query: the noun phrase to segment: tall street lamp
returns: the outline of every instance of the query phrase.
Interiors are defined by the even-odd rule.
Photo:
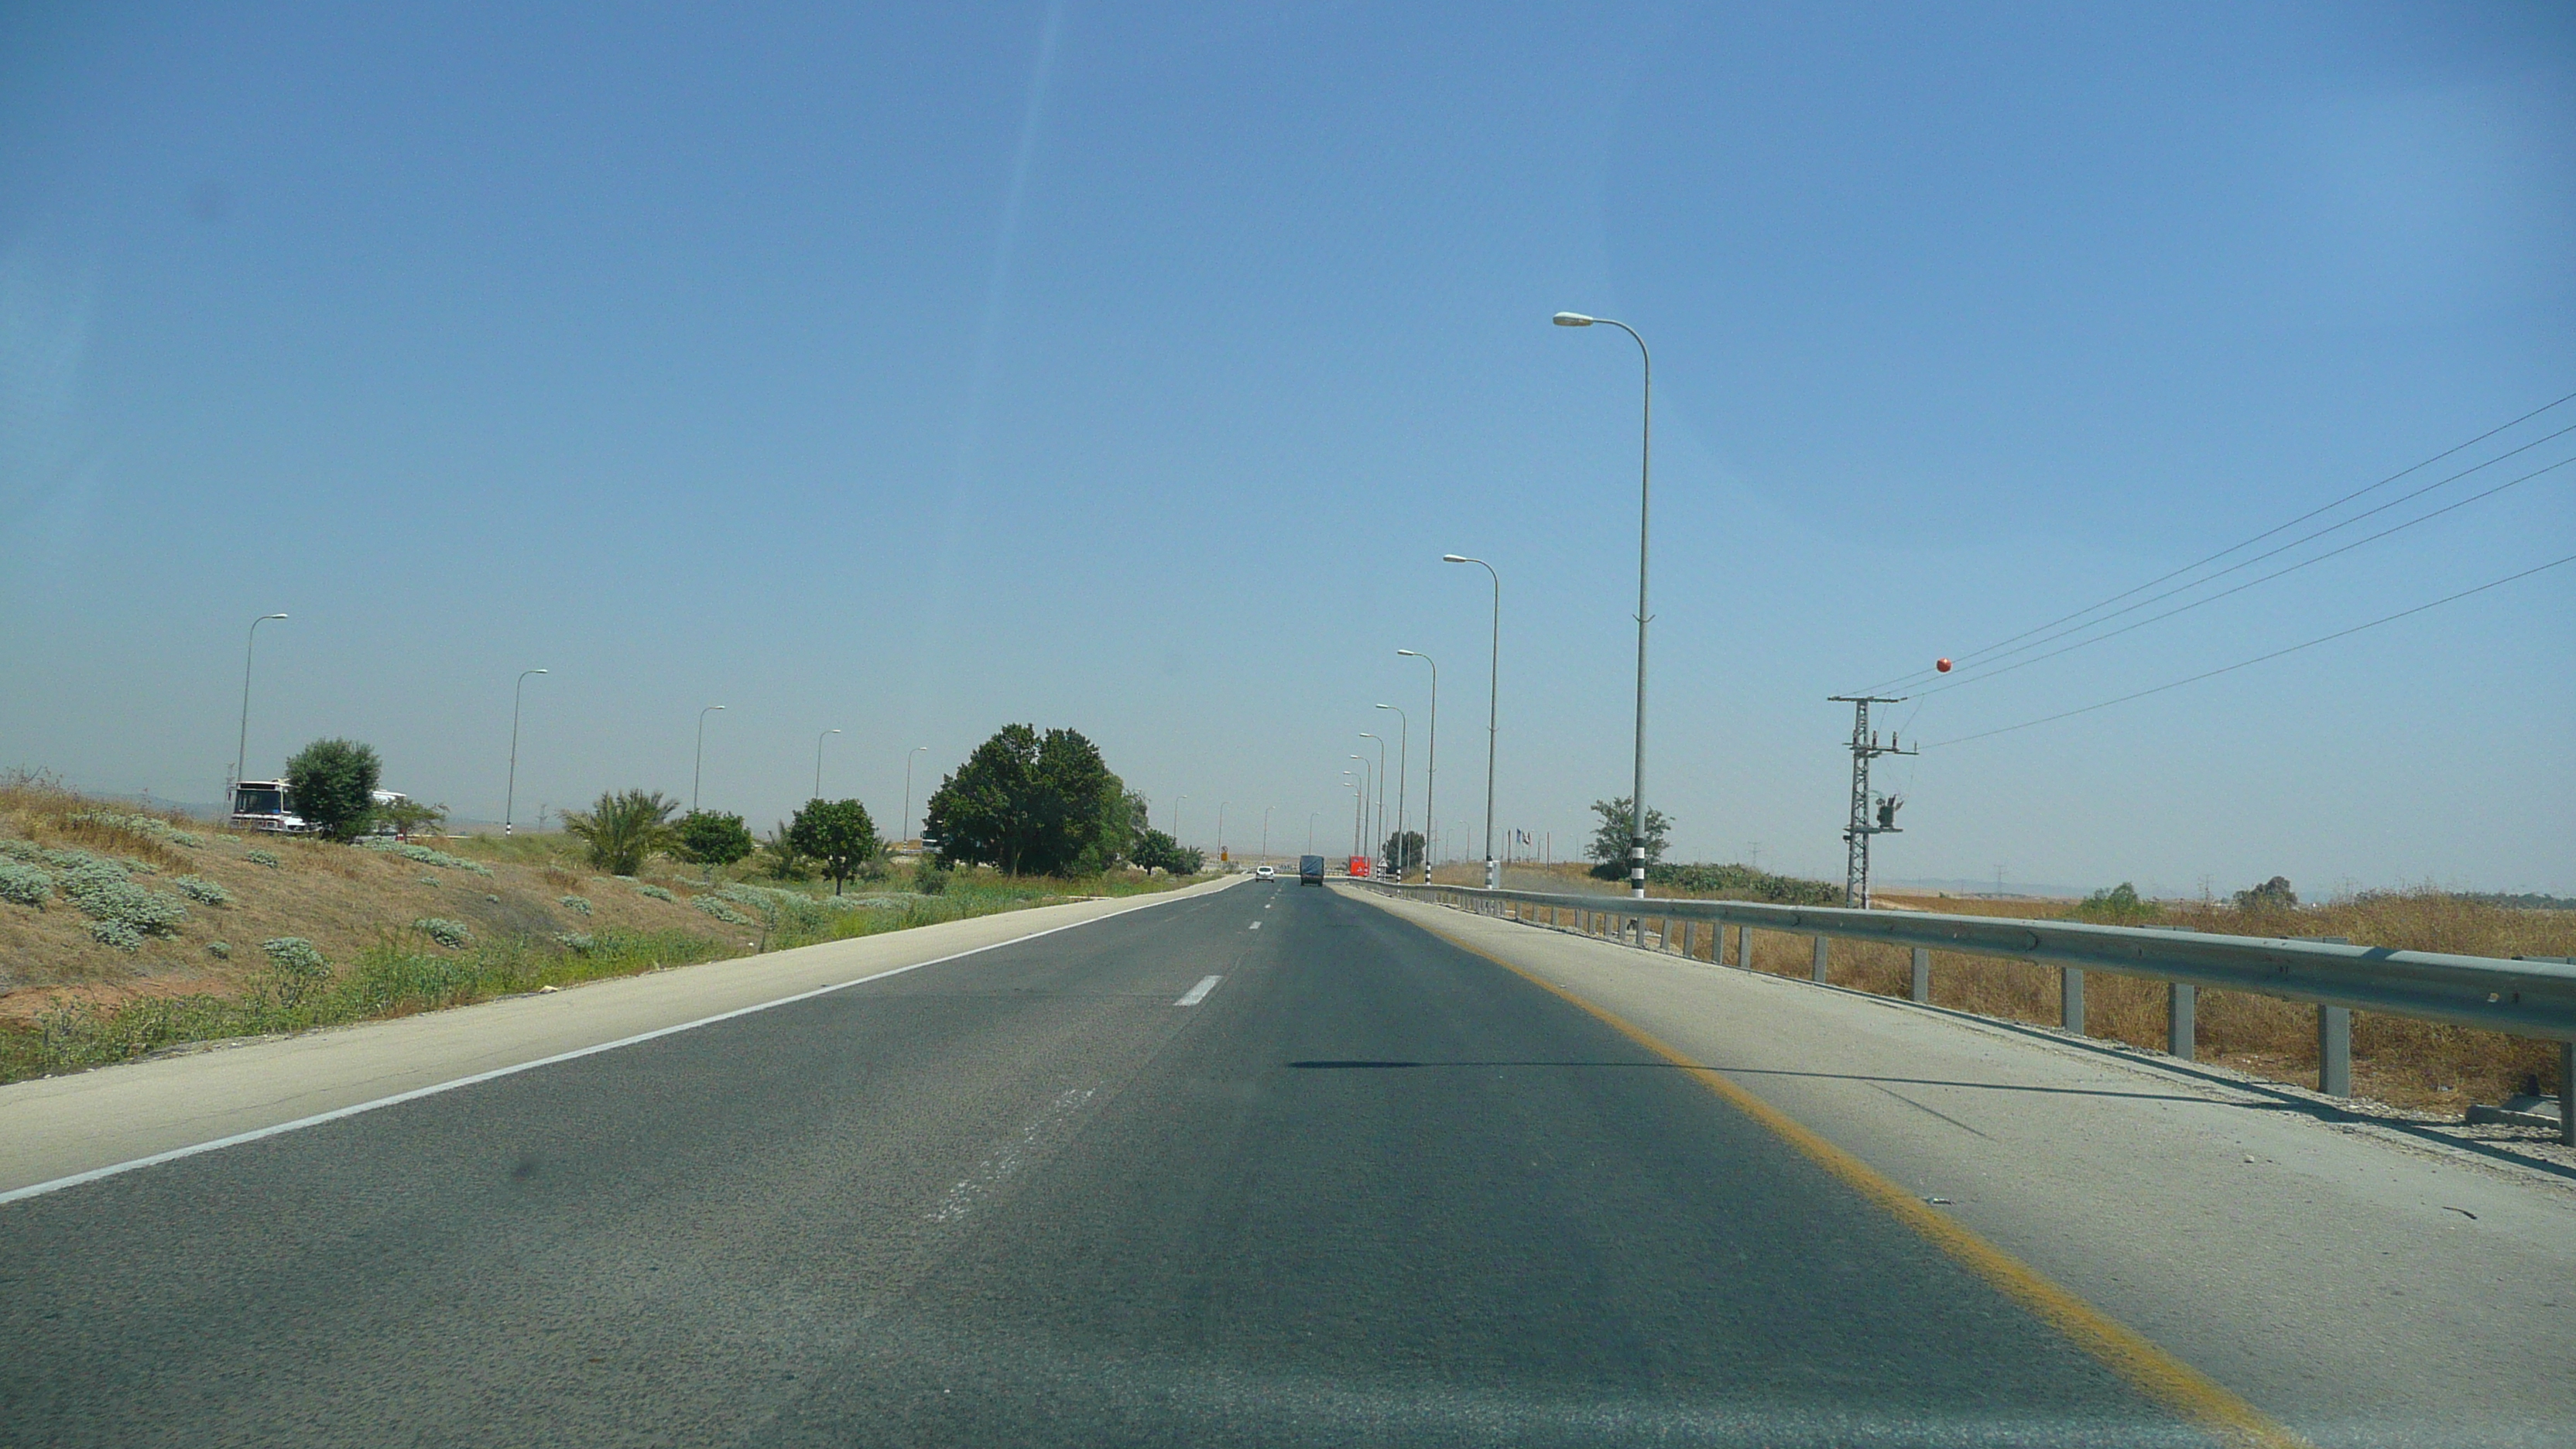
[[[521,702],[525,679],[533,675],[544,675],[550,671],[541,668],[522,671],[514,684],[514,701],[508,779],[505,789],[505,812],[504,833],[506,838],[513,833],[512,819],[514,804],[515,776],[515,757],[519,734]]]
[[[1354,851],[1354,855],[1374,859],[1374,852],[1367,848],[1367,838],[1372,811],[1370,803],[1374,799],[1373,784],[1375,777],[1371,775],[1365,756],[1355,753],[1346,757],[1359,762],[1359,787],[1361,791],[1361,805],[1358,835],[1361,848]]]
[[[1263,822],[1261,837],[1261,858],[1267,861],[1267,832],[1269,827],[1271,815],[1276,806],[1264,808]]]
[[[1373,778],[1375,782],[1375,791],[1373,815],[1376,842],[1381,849],[1387,837],[1383,790],[1385,758],[1384,739],[1370,732],[1359,732],[1359,738],[1376,741],[1378,752],[1377,771]]]
[[[1349,778],[1352,772],[1344,771],[1344,785],[1355,790],[1355,811],[1353,844],[1350,858],[1361,859],[1361,847],[1365,833],[1366,789],[1362,782]]]
[[[1638,627],[1634,775],[1632,787],[1632,822],[1629,858],[1632,897],[1643,899],[1646,893],[1646,829],[1647,809],[1643,791],[1646,715],[1648,605],[1647,601],[1648,527],[1651,469],[1651,356],[1640,334],[1623,322],[1562,311],[1552,318],[1558,326],[1585,327],[1598,324],[1615,326],[1628,333],[1640,348],[1644,367],[1644,395],[1641,432],[1641,478],[1639,600],[1636,617]]]
[[[1430,713],[1427,731],[1426,796],[1424,882],[1429,883],[1431,858],[1436,838],[1436,817],[1434,813],[1434,788],[1436,784],[1436,723],[1438,678],[1436,663],[1431,657],[1412,650],[1401,649],[1397,651],[1398,657],[1411,657],[1420,659],[1432,668],[1432,683],[1430,697]]]
[[[928,746],[918,746],[909,751],[905,758],[905,794],[903,816],[898,826],[899,838],[911,828],[910,798],[912,784],[912,770],[913,756],[926,751]]]
[[[823,742],[831,735],[842,734],[842,730],[835,728],[824,731],[818,736],[813,794],[809,798],[817,800],[822,798],[820,785],[822,769]]]
[[[1217,829],[1217,842],[1220,848],[1221,863],[1225,859],[1224,830],[1225,812],[1230,802],[1221,801]]]
[[[1488,774],[1485,809],[1484,852],[1486,889],[1499,889],[1500,872],[1494,849],[1493,829],[1496,727],[1498,708],[1499,611],[1499,577],[1489,562],[1480,559],[1453,554],[1443,555],[1443,562],[1454,564],[1475,564],[1486,568],[1493,582],[1493,617],[1489,680]]]
[[[1172,836],[1176,847],[1181,843],[1180,826],[1182,805],[1188,797],[1184,793],[1176,795],[1172,816]]]
[[[693,782],[690,812],[695,814],[698,809],[700,779],[702,775],[703,747],[703,734],[707,714],[726,710],[724,705],[711,705],[702,709],[698,722],[696,756],[693,766]]]
[[[288,614],[276,613],[254,619],[250,625],[245,654],[245,671],[240,730],[237,742],[237,753],[234,782],[237,786],[242,777],[246,755],[247,716],[249,707],[252,661],[257,629],[261,623],[289,618]]]
[[[1397,821],[1394,838],[1397,842],[1396,876],[1399,882],[1405,877],[1404,844],[1406,833],[1406,809],[1409,790],[1409,718],[1400,707],[1379,703],[1375,708],[1399,713],[1400,739],[1398,761]]]
[[[1320,811],[1310,811],[1309,825],[1307,837],[1305,854],[1314,854],[1314,835]]]

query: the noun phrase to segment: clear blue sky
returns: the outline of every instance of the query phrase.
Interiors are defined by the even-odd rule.
[[[1382,699],[1411,709],[1418,819],[1428,676],[1399,646],[1441,661],[1441,820],[1480,815],[1487,591],[1447,550],[1492,558],[1505,574],[1500,818],[1572,846],[1593,798],[1626,791],[1635,586],[1637,354],[1620,333],[1548,326],[1568,307],[1632,322],[1657,348],[1655,637],[1648,796],[1678,821],[1674,854],[1839,874],[1847,691],[2014,634],[2236,542],[2576,389],[2576,14],[2563,5],[1760,7],[121,7],[27,3],[0,16],[0,756],[92,788],[211,800],[231,764],[245,624],[267,611],[249,740],[254,775],[322,733],[373,741],[395,786],[477,817],[500,814],[512,677],[530,666],[520,811],[635,783],[686,794],[698,707],[709,703],[705,799],[765,827],[807,794],[823,728],[827,789],[896,815],[906,748],[926,744],[925,784],[1005,721],[1078,726],[1197,843],[1249,846],[1269,805],[1273,849],[1348,843],[1339,772]],[[1882,774],[1911,797],[1883,875],[2229,888],[2282,872],[2309,892],[2416,881],[2574,893],[2570,566],[2279,661],[2072,720],[1934,750]],[[2237,661],[2576,552],[2575,467],[2169,621],[1890,713],[1931,741],[2018,722]],[[2311,553],[2514,475],[2503,464],[2309,547]],[[2484,447],[2493,452],[2576,421],[2575,403]]]

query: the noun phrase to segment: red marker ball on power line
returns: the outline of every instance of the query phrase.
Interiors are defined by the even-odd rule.
[[[1936,672],[1947,673],[1953,669],[1953,661],[1947,657],[1936,660]]]

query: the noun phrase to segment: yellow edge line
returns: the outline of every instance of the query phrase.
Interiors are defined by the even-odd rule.
[[[2039,1318],[2148,1396],[2230,1443],[2267,1449],[2308,1449],[2306,1441],[2273,1421],[2239,1396],[1929,1205],[1857,1158],[1711,1068],[1700,1066],[1640,1027],[1566,989],[1449,933],[1427,925],[1422,928],[1456,947],[1495,964],[1582,1011],[1677,1068],[1873,1202]]]

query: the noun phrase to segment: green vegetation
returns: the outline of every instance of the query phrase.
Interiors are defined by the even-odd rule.
[[[559,899],[559,905],[580,915],[587,916],[593,914],[593,907],[587,899],[578,895],[567,894]]]
[[[285,778],[296,813],[325,838],[344,843],[355,839],[372,821],[376,808],[372,793],[379,785],[381,763],[371,746],[337,737],[313,741],[287,761]]]
[[[404,798],[375,808],[373,823],[390,828],[400,837],[432,832],[444,824],[449,812],[443,805],[432,805]]]
[[[782,881],[805,881],[813,875],[814,863],[798,845],[787,822],[779,822],[768,837],[761,843],[758,870],[772,879]]]
[[[282,859],[274,853],[265,849],[253,848],[246,852],[245,859],[251,863],[271,868],[278,868],[282,866]]]
[[[937,842],[939,858],[948,865],[990,863],[1013,875],[1094,875],[1113,866],[1128,853],[1133,807],[1124,785],[1107,767],[1097,747],[1075,730],[1054,728],[1040,735],[1033,725],[1012,724],[988,739],[928,798],[924,834]]]
[[[754,842],[740,815],[693,810],[682,817],[671,829],[671,850],[680,860],[710,869],[729,866],[753,853]]]
[[[884,847],[863,804],[855,799],[832,801],[814,799],[798,811],[785,832],[795,851],[818,862],[839,896],[847,880],[878,858]]]
[[[636,889],[638,895],[667,902],[674,902],[678,899],[671,891],[664,887],[652,884],[640,884]]]
[[[1425,842],[1421,832],[1408,830],[1389,834],[1382,848],[1382,858],[1392,862],[1399,874],[1409,877],[1421,870],[1424,858]]]
[[[1845,888],[1833,883],[1776,875],[1741,864],[1649,864],[1648,876],[1649,886],[1714,897],[1796,905],[1842,905]],[[1592,874],[1603,874],[1597,867]]]
[[[2131,923],[2154,918],[2162,912],[2155,901],[2140,898],[2132,883],[2124,881],[2113,888],[2095,891],[2076,907],[2075,914],[2082,918],[2110,923]]]
[[[1181,847],[1168,833],[1148,828],[1136,837],[1130,849],[1132,863],[1139,868],[1149,871],[1160,869],[1176,876],[1195,875],[1204,865],[1203,851]]]
[[[622,792],[604,791],[590,812],[567,811],[562,815],[566,832],[586,843],[589,864],[618,876],[635,876],[649,856],[667,847],[671,829],[667,822],[678,804],[656,792],[631,789]]]
[[[1585,849],[1586,857],[1598,862],[1591,873],[1603,879],[1626,879],[1632,827],[1632,805],[1628,796],[1610,800],[1596,800],[1592,806],[1600,822]],[[1646,851],[1650,883],[1653,871],[1668,846],[1671,822],[1663,813],[1649,806],[1645,817]]]
[[[379,837],[370,837],[357,843],[362,847],[445,869],[463,870],[489,878],[493,873],[487,866],[418,844]]]
[[[447,918],[427,917],[412,922],[414,928],[438,943],[453,949],[463,949],[471,943],[470,929],[462,923]]]
[[[50,872],[36,866],[0,860],[0,901],[42,909],[53,892],[53,878]]]
[[[231,894],[219,883],[197,876],[190,875],[176,877],[170,882],[171,886],[182,894],[207,905],[224,906],[231,903]]]
[[[2300,902],[2287,877],[2277,875],[2259,885],[2233,893],[2234,906],[2240,911],[2253,912],[2296,909]]]

